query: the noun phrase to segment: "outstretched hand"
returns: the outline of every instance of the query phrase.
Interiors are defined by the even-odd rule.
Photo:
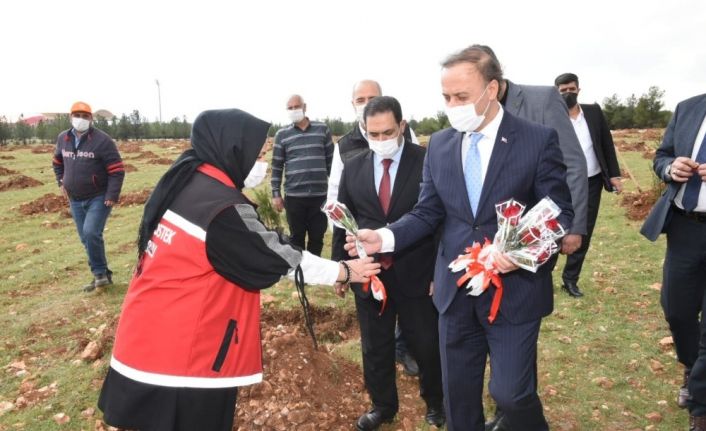
[[[355,257],[359,255],[356,249],[356,238],[363,247],[366,253],[370,255],[377,253],[381,250],[382,244],[382,238],[376,231],[368,229],[362,229],[358,231],[357,236],[347,235],[344,247],[351,257]]]
[[[370,277],[379,273],[380,271],[380,263],[374,262],[372,256],[360,259],[355,259],[346,261],[350,268],[351,274],[350,282],[359,283],[367,283],[370,279]]]

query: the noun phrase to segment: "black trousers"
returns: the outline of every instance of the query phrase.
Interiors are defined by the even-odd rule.
[[[705,297],[706,287],[706,223],[696,221],[674,212],[666,230],[667,238],[667,249],[663,272],[663,285],[661,293],[662,306],[674,340],[678,360],[686,367],[692,369],[688,385],[692,399],[690,409],[695,416],[706,416],[706,320],[699,316],[706,307]]]
[[[405,298],[390,292],[392,288],[387,286],[388,298],[385,310],[380,316],[381,303],[370,296],[366,298],[354,295],[361,334],[364,380],[373,405],[386,416],[392,416],[397,413],[399,406],[396,384],[395,343],[395,324],[398,320],[409,349],[419,364],[420,395],[429,406],[441,407],[443,401],[438,336],[438,315],[431,298],[427,296],[412,298]],[[394,277],[381,278],[386,286],[390,285]]]
[[[587,227],[587,234],[583,236],[581,246],[572,254],[567,257],[566,264],[563,271],[562,278],[564,281],[576,283],[578,282],[584,261],[589,248],[591,239],[596,223],[599,210],[603,186],[602,175],[598,174],[588,178]]]
[[[320,210],[325,201],[327,196],[315,197],[297,197],[285,196],[285,207],[290,233],[290,242],[294,245],[315,255],[320,256],[323,248],[323,239],[328,225],[326,215]],[[305,245],[305,240],[308,234],[308,241]]]

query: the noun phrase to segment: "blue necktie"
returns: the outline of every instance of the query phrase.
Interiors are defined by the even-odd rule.
[[[466,186],[474,217],[477,216],[477,211],[482,188],[482,167],[479,149],[478,148],[478,142],[483,138],[483,134],[475,132],[470,133],[470,144],[466,155],[465,164],[464,175]]]
[[[682,204],[685,211],[689,212],[694,210],[697,206],[699,195],[703,181],[698,173],[694,172],[687,182],[682,199]],[[695,161],[700,164],[706,163],[706,137],[705,135],[699,150],[696,156]]]

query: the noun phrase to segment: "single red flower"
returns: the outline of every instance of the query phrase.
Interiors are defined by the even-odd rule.
[[[545,222],[546,227],[552,231],[553,232],[559,230],[559,224],[557,220],[555,219],[550,219]]]
[[[507,218],[508,218],[516,216],[520,214],[521,210],[520,206],[516,204],[512,204],[503,210],[503,216]]]
[[[334,207],[334,208],[330,210],[330,216],[332,220],[336,221],[340,221],[344,219],[344,214],[341,208],[339,207]]]

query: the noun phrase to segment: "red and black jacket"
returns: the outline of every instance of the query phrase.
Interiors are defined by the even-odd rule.
[[[132,380],[160,386],[210,388],[248,385],[262,380],[262,363],[260,331],[260,289],[271,285],[300,262],[301,253],[279,239],[276,233],[267,231],[259,221],[252,205],[223,172],[210,165],[203,164],[164,215],[154,233],[128,289],[116,335],[111,368]]]
[[[114,142],[109,135],[98,129],[92,127],[81,136],[78,150],[75,145],[75,136],[72,128],[60,133],[57,139],[52,165],[59,185],[63,185],[70,198],[74,200],[84,200],[105,194],[105,199],[117,202],[119,197],[125,174],[123,163],[120,155]]]

